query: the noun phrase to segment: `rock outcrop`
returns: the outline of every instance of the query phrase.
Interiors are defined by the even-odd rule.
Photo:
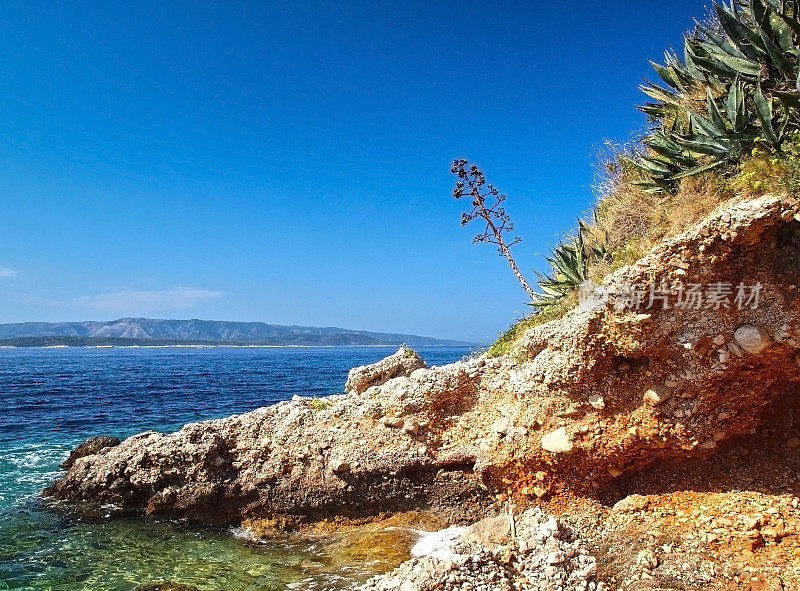
[[[113,447],[120,444],[121,440],[115,437],[107,436],[95,436],[88,439],[72,450],[67,459],[61,465],[62,469],[70,469],[77,459],[87,456],[97,454],[106,448]]]
[[[381,385],[393,378],[400,377],[409,377],[416,369],[424,369],[426,365],[417,352],[407,347],[401,347],[396,353],[374,364],[354,368],[350,370],[345,387],[345,391],[359,394],[365,392],[368,388]]]
[[[413,508],[431,509],[450,523],[473,519],[491,502],[513,500],[520,506],[562,498],[604,498],[622,480],[651,466],[710,457],[733,438],[754,433],[770,410],[797,396],[800,379],[800,208],[795,200],[769,196],[726,203],[703,222],[660,245],[636,263],[607,277],[600,294],[560,319],[528,330],[515,355],[493,359],[482,356],[431,369],[403,350],[377,364],[351,371],[345,395],[328,397],[322,405],[303,397],[234,417],[188,425],[174,434],[145,433],[76,460],[47,493],[60,499],[115,503],[127,508],[209,522],[257,522],[285,526],[337,516],[360,516]],[[649,554],[640,560],[648,568]]]

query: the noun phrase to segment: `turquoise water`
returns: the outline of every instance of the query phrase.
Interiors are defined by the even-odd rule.
[[[321,396],[341,391],[349,368],[377,360],[394,351],[386,348],[102,348],[94,349],[0,349],[0,589],[105,590],[132,590],[139,584],[157,580],[169,580],[211,589],[262,591],[285,589],[343,589],[389,567],[376,556],[347,562],[338,551],[338,537],[301,538],[287,537],[266,541],[249,540],[232,529],[192,527],[164,520],[118,518],[103,508],[90,515],[67,506],[54,507],[39,492],[58,475],[58,466],[73,446],[91,435],[105,434],[123,437],[148,429],[171,431],[188,422],[244,412],[301,394]],[[462,348],[439,348],[419,351],[431,365],[454,361],[469,352]]]

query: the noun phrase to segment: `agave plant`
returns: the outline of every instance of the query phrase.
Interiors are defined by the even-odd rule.
[[[610,255],[602,244],[591,244],[585,239],[591,232],[590,226],[580,219],[577,234],[559,244],[554,250],[552,256],[547,259],[552,268],[551,275],[539,275],[538,285],[542,292],[536,296],[530,304],[539,309],[544,309],[559,302],[565,297],[572,293],[582,284],[589,280],[588,267],[591,261],[600,259],[607,260]]]
[[[800,24],[797,1],[775,0],[734,0],[730,5],[714,4],[715,20],[708,26],[697,22],[694,31],[685,38],[683,59],[671,52],[666,54],[664,65],[653,63],[653,67],[666,86],[647,81],[641,89],[655,100],[640,107],[654,123],[652,132],[641,140],[641,146],[627,161],[645,173],[640,185],[648,192],[672,191],[680,179],[735,161],[746,150],[750,150],[756,142],[762,142],[779,152],[788,133],[800,128],[800,80],[798,76],[798,52],[800,48]]]

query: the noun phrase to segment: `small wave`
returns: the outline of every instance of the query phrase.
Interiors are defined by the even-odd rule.
[[[230,530],[235,538],[253,543],[264,544],[267,542],[265,540],[256,535],[253,531],[248,528],[244,527],[235,527]]]
[[[450,545],[466,531],[465,527],[454,526],[445,529],[433,532],[428,532],[417,530],[413,530],[419,537],[417,541],[411,549],[411,555],[415,557],[421,557],[430,555],[438,551],[449,549]]]

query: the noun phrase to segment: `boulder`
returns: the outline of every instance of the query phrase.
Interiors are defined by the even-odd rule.
[[[546,451],[557,454],[569,453],[573,448],[573,444],[565,428],[561,427],[549,433],[542,438],[541,447]]]
[[[751,354],[755,355],[759,354],[772,343],[772,339],[767,331],[760,327],[751,325],[744,325],[735,330],[734,337],[739,346],[745,351]]]
[[[416,351],[406,347],[402,347],[394,354],[373,364],[357,367],[350,370],[345,387],[346,392],[363,393],[372,386],[380,386],[392,378],[401,377],[410,377],[415,370],[427,368],[425,362],[421,359]]]
[[[509,542],[511,538],[511,525],[509,519],[505,514],[481,520],[468,527],[466,531],[462,534],[461,539],[468,542],[475,542],[492,550]]]

